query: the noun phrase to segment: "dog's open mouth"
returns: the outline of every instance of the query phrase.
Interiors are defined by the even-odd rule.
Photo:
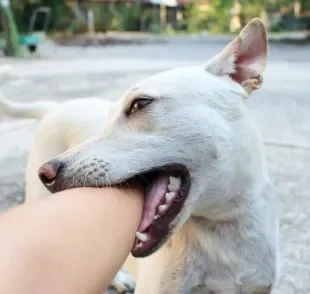
[[[185,167],[177,165],[170,165],[147,172],[134,177],[135,182],[137,179],[143,186],[145,195],[143,215],[137,232],[135,241],[132,250],[132,255],[136,257],[144,257],[149,255],[156,251],[167,239],[170,235],[171,226],[171,222],[179,215],[188,196],[190,188],[190,178],[188,170]]]

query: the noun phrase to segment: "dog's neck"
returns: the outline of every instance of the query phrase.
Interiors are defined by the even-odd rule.
[[[204,216],[192,216],[183,227],[180,228],[179,234],[191,232],[190,240],[196,239],[199,243],[203,239],[205,234],[216,231],[227,230],[227,236],[237,234],[239,230],[243,230],[243,226],[253,226],[252,229],[256,230],[256,224],[265,220],[262,216],[266,207],[270,205],[273,206],[273,203],[268,204],[274,198],[269,195],[273,193],[272,187],[268,179],[266,182],[262,183],[260,189],[250,189],[244,194],[237,195],[221,205],[212,207],[207,210]],[[259,225],[257,229],[262,229],[262,226]],[[210,211],[213,209],[218,211],[212,212]],[[238,228],[238,230],[232,230],[232,228]],[[208,211],[211,213],[209,218]]]
[[[227,194],[224,196],[219,197],[219,195],[211,195],[206,192],[206,197],[199,197],[202,199],[207,199],[209,198],[213,200],[206,204],[198,205],[198,207],[192,215],[192,219],[203,220],[209,223],[221,223],[229,221],[233,222],[233,221],[242,219],[248,215],[252,212],[256,215],[257,204],[265,200],[266,191],[270,186],[270,182],[268,176],[264,177],[260,177],[260,179],[251,183],[246,183],[246,186],[242,187],[238,186],[238,189],[236,189],[234,194],[230,194],[229,192],[234,190],[232,187]]]
[[[212,220],[205,217],[197,217],[193,216],[174,234],[170,240],[161,250],[169,260],[166,261],[168,265],[162,275],[163,279],[162,284],[164,289],[167,285],[168,293],[188,293],[198,285],[208,284],[206,276],[213,276],[213,273],[208,272],[209,268],[225,272],[235,272],[237,277],[244,275],[244,283],[249,284],[258,282],[250,280],[251,272],[256,265],[258,271],[262,271],[263,276],[265,271],[269,271],[268,267],[264,270],[260,268],[261,261],[268,255],[269,260],[267,263],[273,264],[275,259],[276,241],[271,238],[273,227],[276,223],[276,220],[267,218],[271,215],[266,209],[274,209],[273,197],[270,196],[273,192],[268,181],[260,191],[260,195],[254,195],[250,198],[255,200],[249,205],[244,213],[235,218],[219,220]],[[178,281],[174,280],[175,285],[172,285],[171,280],[173,276],[179,276]],[[268,273],[268,278],[273,277],[273,273]],[[176,292],[171,292],[171,287],[175,287]],[[216,272],[212,278],[217,279]],[[221,280],[216,282],[221,284]],[[167,293],[163,290],[161,293]]]

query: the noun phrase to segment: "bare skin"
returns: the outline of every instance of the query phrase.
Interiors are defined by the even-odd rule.
[[[1,238],[0,263],[0,293],[21,294],[27,293],[64,294],[70,293],[81,294],[99,294],[107,287],[127,257],[132,247],[142,214],[143,202],[142,192],[138,190],[124,189],[98,189],[80,188],[59,193],[32,203],[18,207],[7,212],[0,217],[0,234]]]

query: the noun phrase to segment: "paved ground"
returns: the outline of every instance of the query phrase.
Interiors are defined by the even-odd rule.
[[[310,200],[310,167],[310,96],[309,92],[310,74],[310,47],[306,46],[280,45],[272,44],[270,62],[265,75],[265,85],[261,91],[253,95],[247,103],[264,136],[271,174],[283,205],[281,231],[281,240],[283,256],[283,269],[280,282],[275,293],[288,294],[294,293],[303,294],[310,293]],[[222,42],[191,43],[187,43],[99,48],[69,48],[61,49],[46,43],[40,59],[26,60],[0,60],[0,63],[12,63],[18,76],[14,79],[6,82],[1,90],[4,94],[19,101],[27,101],[41,99],[55,99],[61,101],[75,97],[95,95],[114,100],[132,83],[155,72],[181,65],[203,63],[223,46]],[[31,121],[13,121],[0,115],[0,211],[23,201],[24,169],[29,143],[37,122]]]

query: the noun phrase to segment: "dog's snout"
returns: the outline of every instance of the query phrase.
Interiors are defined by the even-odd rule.
[[[38,172],[38,175],[43,184],[49,189],[56,184],[57,176],[60,170],[63,166],[63,164],[59,161],[49,161],[41,166]]]

